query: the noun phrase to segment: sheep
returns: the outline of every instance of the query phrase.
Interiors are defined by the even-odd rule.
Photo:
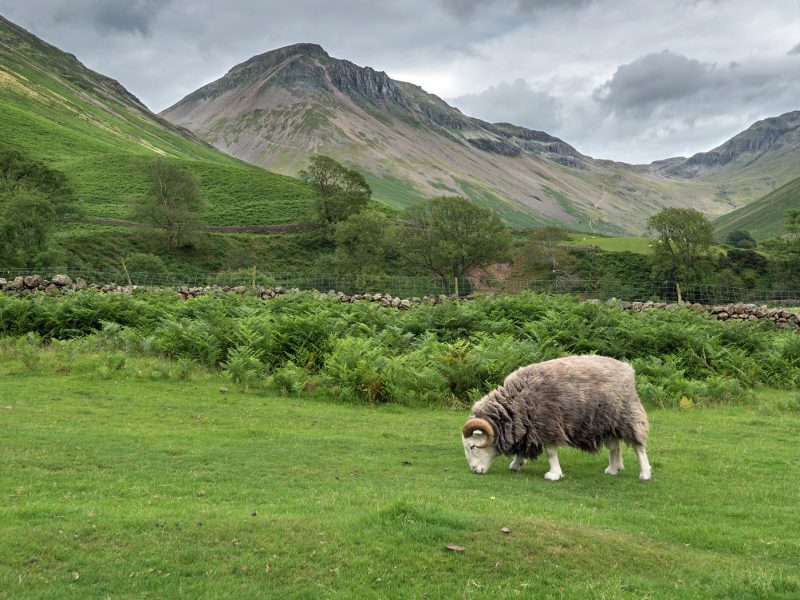
[[[649,428],[647,416],[636,391],[634,369],[626,363],[604,356],[569,356],[522,367],[508,375],[501,386],[491,391],[473,405],[470,418],[462,429],[462,440],[466,457],[472,473],[484,474],[497,454],[515,456],[508,469],[517,473],[528,459],[536,459],[544,449],[550,466],[544,478],[552,482],[563,477],[557,454],[558,446],[569,446],[596,453],[604,443],[609,449],[609,464],[604,473],[614,475],[624,468],[620,446],[621,439],[634,448],[640,467],[640,481],[651,480],[651,470],[646,451]]]

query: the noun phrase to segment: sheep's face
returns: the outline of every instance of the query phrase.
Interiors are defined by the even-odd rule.
[[[493,460],[498,453],[493,444],[489,443],[488,434],[479,429],[474,431],[469,437],[462,437],[463,444],[465,453],[469,466],[473,473],[480,474],[486,473],[489,469]]]

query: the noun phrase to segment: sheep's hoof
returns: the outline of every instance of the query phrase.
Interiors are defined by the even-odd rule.
[[[544,479],[550,481],[555,481],[559,480],[563,477],[563,473],[561,472],[550,472],[550,471],[546,473],[545,472]]]
[[[607,467],[604,471],[605,474],[612,475],[616,475],[622,469],[617,468]]]
[[[650,481],[651,479],[651,473],[652,472],[649,471],[645,472],[641,472],[639,478],[642,481]]]

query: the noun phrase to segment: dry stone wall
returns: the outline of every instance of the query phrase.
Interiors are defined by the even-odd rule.
[[[750,303],[736,303],[715,305],[664,303],[650,301],[644,302],[632,302],[610,299],[605,304],[632,311],[665,310],[689,310],[700,313],[705,313],[718,320],[725,321],[732,320],[769,321],[782,328],[800,331],[800,314],[782,308]],[[103,285],[91,284],[80,278],[73,279],[66,275],[56,275],[49,279],[39,275],[17,276],[10,280],[0,278],[0,291],[9,294],[29,294],[40,292],[55,295],[89,289],[95,289],[105,293],[132,293],[138,286],[120,285],[113,283]],[[342,303],[373,302],[385,307],[403,310],[420,303],[438,304],[448,298],[444,295],[403,298],[381,293],[348,295],[331,289],[328,293],[322,293],[319,297],[338,297]],[[178,286],[170,289],[184,300],[212,293],[227,293],[246,294],[250,288],[243,286],[214,286],[194,287]],[[287,289],[280,286],[256,289],[256,293],[260,298],[266,300],[292,292],[300,292],[298,288]],[[473,300],[472,295],[459,298],[463,301]],[[593,303],[600,303],[600,300],[588,300]]]

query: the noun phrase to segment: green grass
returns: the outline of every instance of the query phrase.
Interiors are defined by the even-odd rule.
[[[605,251],[614,252],[631,252],[639,254],[651,254],[651,244],[655,242],[653,238],[637,237],[611,237],[603,236],[587,233],[571,233],[568,240],[563,241],[563,245],[574,246],[595,246]]]
[[[795,447],[800,415],[796,410],[731,408],[650,411],[653,482],[638,482],[636,458],[625,448],[626,471],[615,477],[603,476],[606,457],[562,450],[565,480],[545,483],[543,459],[512,476],[500,459],[486,476],[469,473],[458,436],[467,412],[337,404],[320,397],[263,395],[236,391],[227,382],[177,364],[138,360],[116,354],[61,356],[59,352],[10,356],[0,352],[0,437],[3,441],[0,516],[0,598],[177,597],[243,598],[397,597],[472,598],[796,598],[800,592],[800,535],[794,526],[800,495]],[[794,394],[770,391],[763,400],[771,408]],[[446,543],[465,547],[461,554],[447,551]]]
[[[716,239],[723,240],[732,232],[736,230],[748,230],[756,240],[761,240],[780,234],[783,230],[785,212],[790,209],[800,209],[800,177],[793,180],[762,198],[718,218],[714,222]]]

